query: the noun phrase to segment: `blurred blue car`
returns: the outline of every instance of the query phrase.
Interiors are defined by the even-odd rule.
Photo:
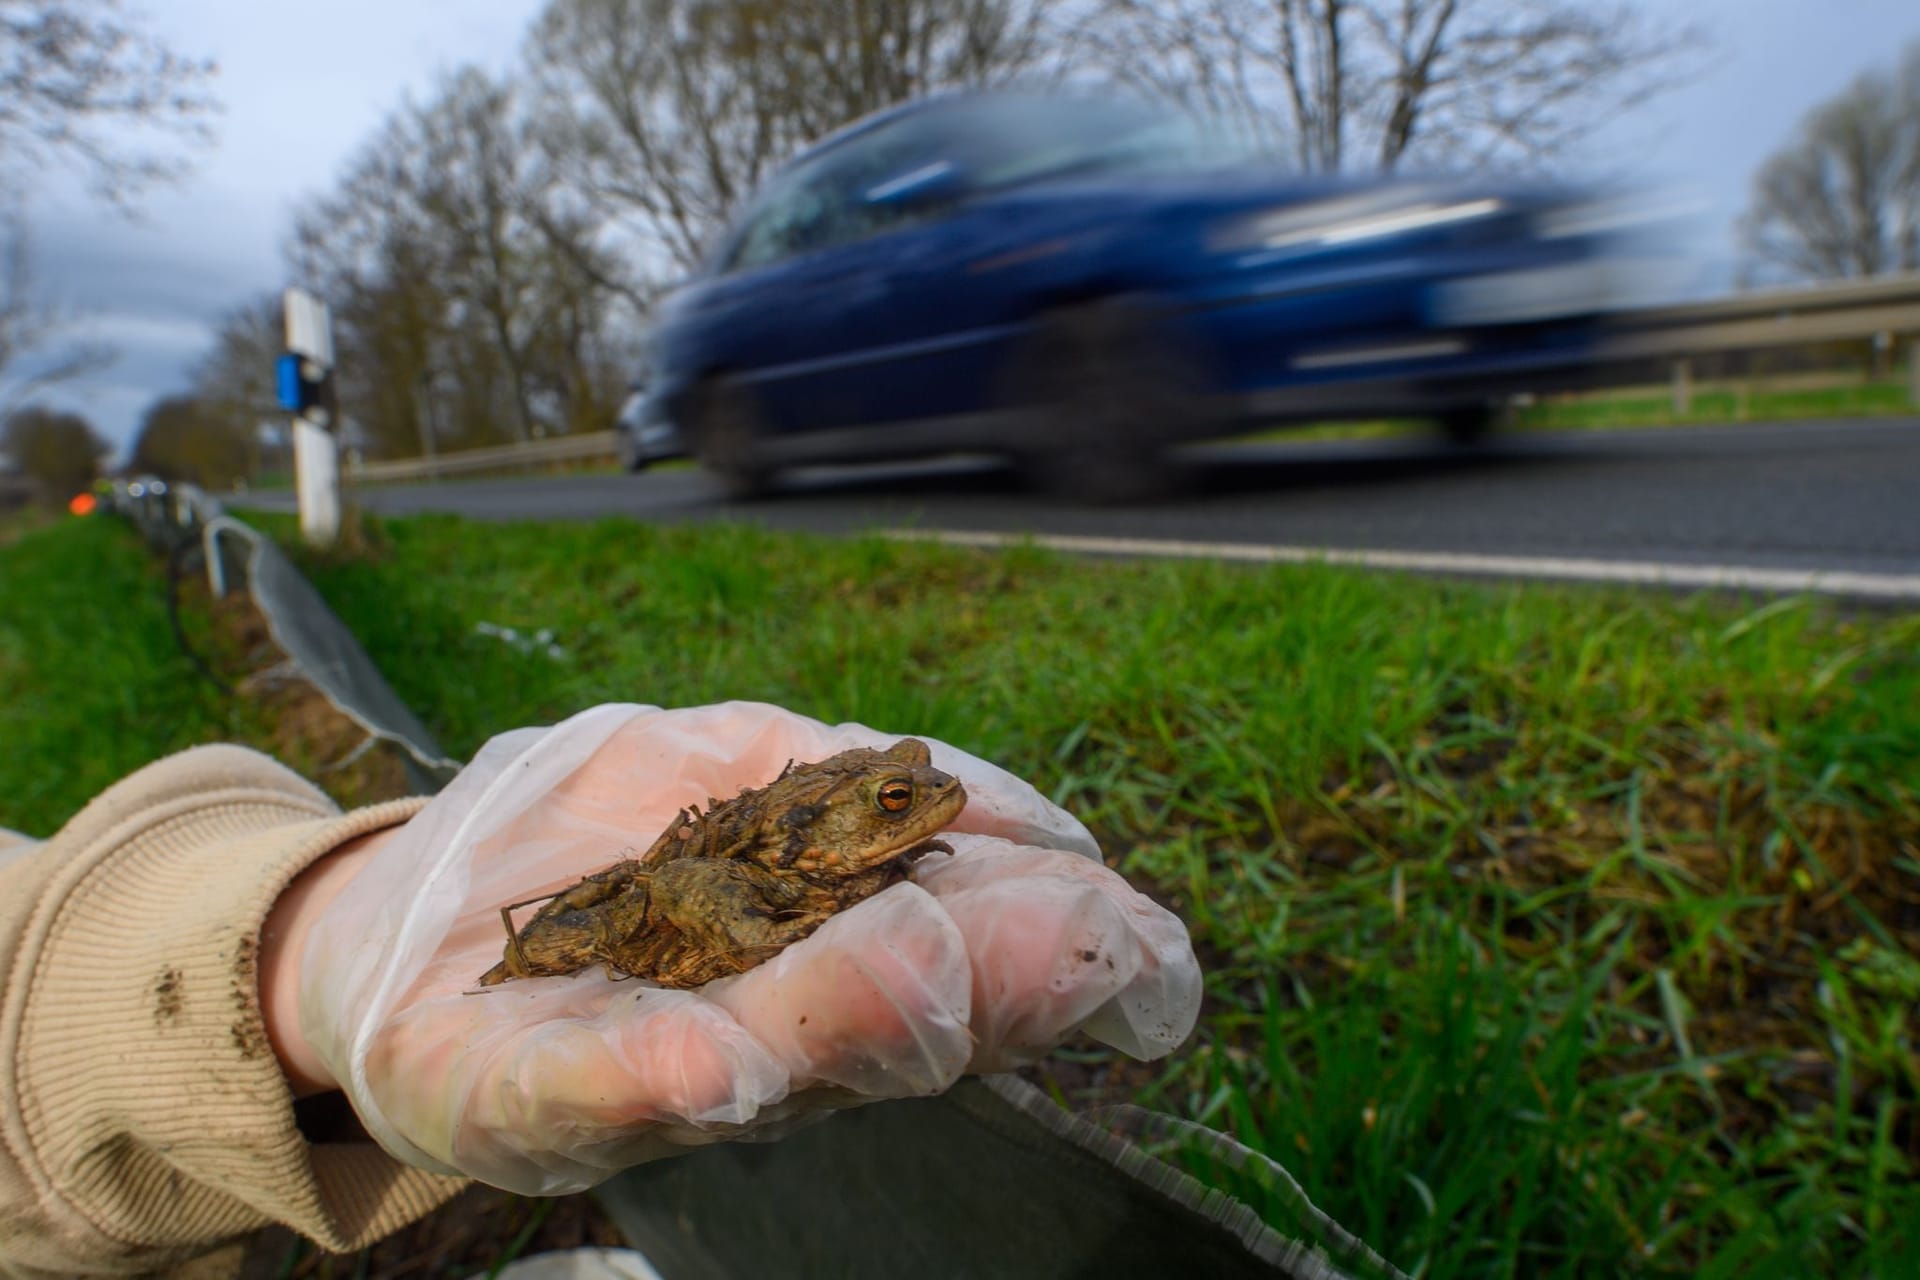
[[[1549,386],[1586,360],[1611,299],[1610,255],[1621,207],[1515,181],[1290,179],[1220,155],[1186,122],[1141,104],[1006,96],[928,99],[861,120],[800,155],[763,186],[699,270],[657,309],[647,389],[622,416],[631,464],[685,448],[741,496],[763,488],[782,466],[861,461],[962,450],[1011,454],[1060,488],[1099,501],[1145,496],[1166,483],[1169,446],[1273,423],[1359,416],[1428,414],[1457,439],[1477,437],[1509,394]]]

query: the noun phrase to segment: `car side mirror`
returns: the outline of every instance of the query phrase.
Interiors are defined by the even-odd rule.
[[[952,160],[942,159],[925,163],[869,187],[863,194],[864,203],[874,207],[902,209],[942,202],[956,197],[965,189],[965,175],[961,166]]]

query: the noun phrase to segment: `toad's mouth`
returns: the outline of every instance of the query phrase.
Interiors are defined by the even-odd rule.
[[[856,873],[884,867],[891,867],[903,872],[928,854],[937,852],[951,855],[954,851],[949,843],[937,838],[923,838],[888,852],[880,853],[851,866],[851,870]]]

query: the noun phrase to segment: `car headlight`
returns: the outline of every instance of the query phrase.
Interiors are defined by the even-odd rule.
[[[1485,218],[1501,211],[1504,202],[1492,197],[1457,200],[1423,200],[1403,192],[1387,197],[1377,194],[1319,200],[1272,210],[1226,225],[1214,238],[1214,249],[1223,252],[1288,252],[1333,247]]]

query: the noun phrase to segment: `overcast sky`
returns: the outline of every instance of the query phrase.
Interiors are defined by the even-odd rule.
[[[137,225],[51,183],[31,209],[39,276],[45,293],[83,317],[80,329],[122,351],[113,366],[59,392],[57,401],[88,416],[117,447],[126,445],[151,401],[181,388],[223,311],[282,284],[279,245],[295,204],[323,188],[344,160],[406,94],[423,95],[439,74],[468,61],[494,71],[506,70],[542,0],[335,0],[320,6],[241,0],[146,0],[151,23],[179,52],[212,56],[221,66],[214,90],[225,105],[216,141],[186,185],[147,198]],[[1610,124],[1593,145],[1595,169],[1685,185],[1700,198],[1703,248],[1717,263],[1709,279],[1727,280],[1732,258],[1731,225],[1744,203],[1749,176],[1767,153],[1787,138],[1803,112],[1867,69],[1890,66],[1904,42],[1920,37],[1920,4],[1913,0],[1642,0],[1649,12],[1706,25],[1718,44],[1713,65],[1701,78]]]

